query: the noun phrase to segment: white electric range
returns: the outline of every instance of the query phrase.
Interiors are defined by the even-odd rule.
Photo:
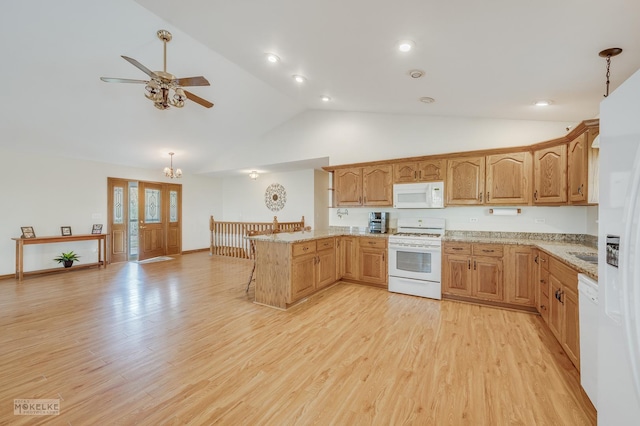
[[[445,219],[437,218],[399,218],[397,224],[397,232],[389,237],[388,243],[389,273],[389,291],[441,300],[441,261],[442,240],[445,230]]]

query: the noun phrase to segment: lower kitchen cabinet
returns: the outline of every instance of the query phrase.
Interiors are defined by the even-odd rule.
[[[505,246],[505,281],[510,284],[506,288],[506,296],[505,300],[507,303],[531,307],[535,306],[535,279],[536,274],[535,267],[538,264],[533,261],[535,257],[533,248],[529,246],[511,245]]]
[[[548,261],[549,257],[546,253],[539,250],[535,250],[534,263],[534,281],[536,288],[536,308],[546,323],[549,323],[550,304],[549,291],[550,286],[549,281]]]
[[[335,238],[327,238],[325,239],[296,243],[292,244],[291,273],[291,282],[288,303],[292,303],[314,292],[335,282],[336,281],[335,250]]]
[[[345,279],[358,280],[358,237],[346,236],[340,237],[340,246],[339,263],[340,263],[338,279],[345,278]]]
[[[445,242],[444,247],[442,283],[442,290],[445,295],[468,297],[481,300],[504,301],[503,258],[503,250],[502,245],[490,244],[480,244]]]
[[[315,251],[313,253],[297,257],[292,260],[291,267],[291,287],[289,301],[292,302],[297,300],[315,291],[316,273],[316,256]]]
[[[359,246],[359,271],[358,280],[367,283],[387,288],[388,278],[387,240],[382,238],[371,238],[361,237],[358,242]]]

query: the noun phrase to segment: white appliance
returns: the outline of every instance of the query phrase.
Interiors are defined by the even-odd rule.
[[[597,354],[598,332],[598,283],[584,274],[578,274],[579,312],[580,346],[580,381],[583,388],[589,397],[595,408],[597,409]]]
[[[445,220],[437,218],[399,218],[397,222],[397,232],[389,237],[388,243],[389,251],[389,291],[399,293],[437,299],[441,299],[441,242],[445,229]]]
[[[393,206],[398,209],[411,208],[444,208],[444,182],[425,182],[421,183],[399,184],[393,184]]]
[[[599,244],[598,256],[601,260],[598,267],[599,287],[598,379],[598,423],[605,426],[612,425],[620,426],[640,424],[640,225],[640,81],[640,71],[639,70],[600,103],[600,192],[598,240]]]

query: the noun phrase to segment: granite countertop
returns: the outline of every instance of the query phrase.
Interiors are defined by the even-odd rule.
[[[318,230],[291,232],[284,232],[265,235],[259,235],[246,238],[258,241],[265,241],[283,243],[293,243],[338,236],[355,236],[381,238],[388,238],[388,234],[373,234],[366,231],[366,228],[352,227],[345,227],[345,229]]]

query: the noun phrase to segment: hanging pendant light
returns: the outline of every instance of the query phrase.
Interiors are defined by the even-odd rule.
[[[618,55],[622,52],[622,48],[609,48],[599,52],[599,56],[606,58],[606,92],[604,97],[608,97],[609,93],[610,77],[610,72],[611,58]]]
[[[165,167],[164,170],[164,175],[172,179],[175,178],[180,178],[182,177],[182,173],[181,169],[177,168],[175,169],[173,168],[172,159],[174,154],[175,153],[171,152],[169,154],[171,159],[170,160],[170,167]]]

